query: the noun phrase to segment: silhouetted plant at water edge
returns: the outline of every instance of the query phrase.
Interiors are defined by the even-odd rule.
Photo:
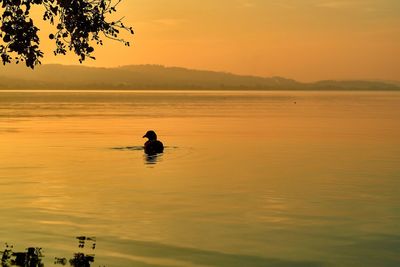
[[[13,246],[5,243],[5,247],[4,251],[0,251],[1,258],[0,267],[10,267],[14,266],[27,267],[44,267],[44,263],[42,262],[42,258],[44,257],[42,248],[34,247],[28,247],[25,251],[21,252],[15,252]],[[87,254],[82,251],[85,247],[89,246],[89,249],[93,251],[96,249],[96,237],[79,236],[75,238],[79,241],[79,251],[74,254],[72,258],[68,259],[64,257],[54,257],[54,265],[61,265],[65,266],[68,262],[71,267],[90,267],[95,260],[95,253]]]
[[[41,63],[40,59],[43,57],[43,53],[40,49],[40,40],[38,34],[39,29],[30,16],[32,7],[35,5],[43,7],[43,20],[47,21],[55,27],[55,31],[49,35],[50,39],[54,40],[56,46],[54,52],[55,55],[61,54],[64,55],[69,51],[75,53],[78,57],[81,63],[88,58],[95,59],[93,53],[95,49],[94,45],[103,45],[102,37],[109,38],[121,42],[129,47],[129,42],[120,37],[121,29],[133,34],[133,28],[125,25],[122,19],[114,21],[108,21],[106,16],[115,12],[118,5],[122,0],[112,1],[114,0],[0,0],[2,7],[2,14],[0,18],[0,37],[3,42],[0,46],[0,53],[3,64],[11,63],[14,59],[17,64],[20,62],[25,62],[26,66],[32,68]]]

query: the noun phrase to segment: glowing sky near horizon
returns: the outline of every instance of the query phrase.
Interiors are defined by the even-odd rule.
[[[125,16],[126,23],[134,26],[136,34],[131,40],[134,45],[128,48],[118,43],[107,42],[105,47],[96,49],[97,61],[87,61],[84,65],[110,67],[131,64],[156,64],[265,76],[282,76],[304,81],[327,79],[377,79],[400,80],[400,0],[201,0],[125,0],[119,5],[118,16]],[[78,64],[75,57],[55,57],[51,55],[51,42],[43,38],[44,49],[47,56],[43,63]],[[48,28],[42,30],[44,37],[48,35]]]

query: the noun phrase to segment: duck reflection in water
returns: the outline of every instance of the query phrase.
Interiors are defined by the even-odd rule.
[[[145,164],[149,165],[153,165],[157,164],[157,163],[162,161],[162,154],[158,154],[152,155],[145,154],[144,157]]]
[[[146,141],[144,145],[145,159],[147,164],[156,164],[158,160],[158,156],[164,152],[164,146],[162,142],[157,139],[157,135],[154,130],[150,130],[142,137],[148,139],[148,141]]]

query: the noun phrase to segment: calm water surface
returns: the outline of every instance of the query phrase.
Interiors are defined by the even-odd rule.
[[[308,266],[400,266],[400,93],[288,92],[16,92],[7,91],[0,94],[0,244],[7,242],[20,251],[31,246],[43,247],[45,266],[54,266],[54,257],[72,258],[74,252],[95,253],[94,266],[230,266]],[[144,141],[141,137],[149,129],[155,129],[167,147],[164,154],[154,159],[147,159],[140,148]],[[96,249],[79,248],[75,236],[96,236]]]

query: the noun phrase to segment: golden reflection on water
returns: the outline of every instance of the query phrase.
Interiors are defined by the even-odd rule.
[[[230,255],[251,255],[263,267],[276,258],[283,260],[278,266],[318,266],[320,261],[349,267],[352,260],[362,253],[356,248],[343,249],[350,242],[361,244],[366,236],[380,240],[384,236],[398,237],[399,170],[400,162],[400,95],[396,93],[297,93],[293,92],[273,93],[186,93],[173,92],[160,94],[132,93],[110,93],[97,95],[92,93],[18,93],[9,92],[1,101],[0,118],[0,193],[2,197],[0,242],[11,241],[22,244],[35,242],[56,254],[69,251],[62,243],[79,234],[97,236],[105,246],[98,250],[99,259],[108,266],[132,266],[133,262],[189,265],[188,260],[170,255],[191,255],[191,266],[203,266],[197,251],[189,251],[182,248],[201,249],[211,261],[219,259],[222,266],[234,266],[228,259],[210,252],[218,252]],[[166,146],[165,153],[155,158],[148,159],[141,149],[143,132],[154,128]],[[235,258],[240,266],[251,259]],[[343,250],[351,251],[350,256],[338,257]],[[374,261],[365,260],[364,266],[374,266]],[[149,252],[154,245],[157,252]],[[158,247],[162,243],[169,247]]]

